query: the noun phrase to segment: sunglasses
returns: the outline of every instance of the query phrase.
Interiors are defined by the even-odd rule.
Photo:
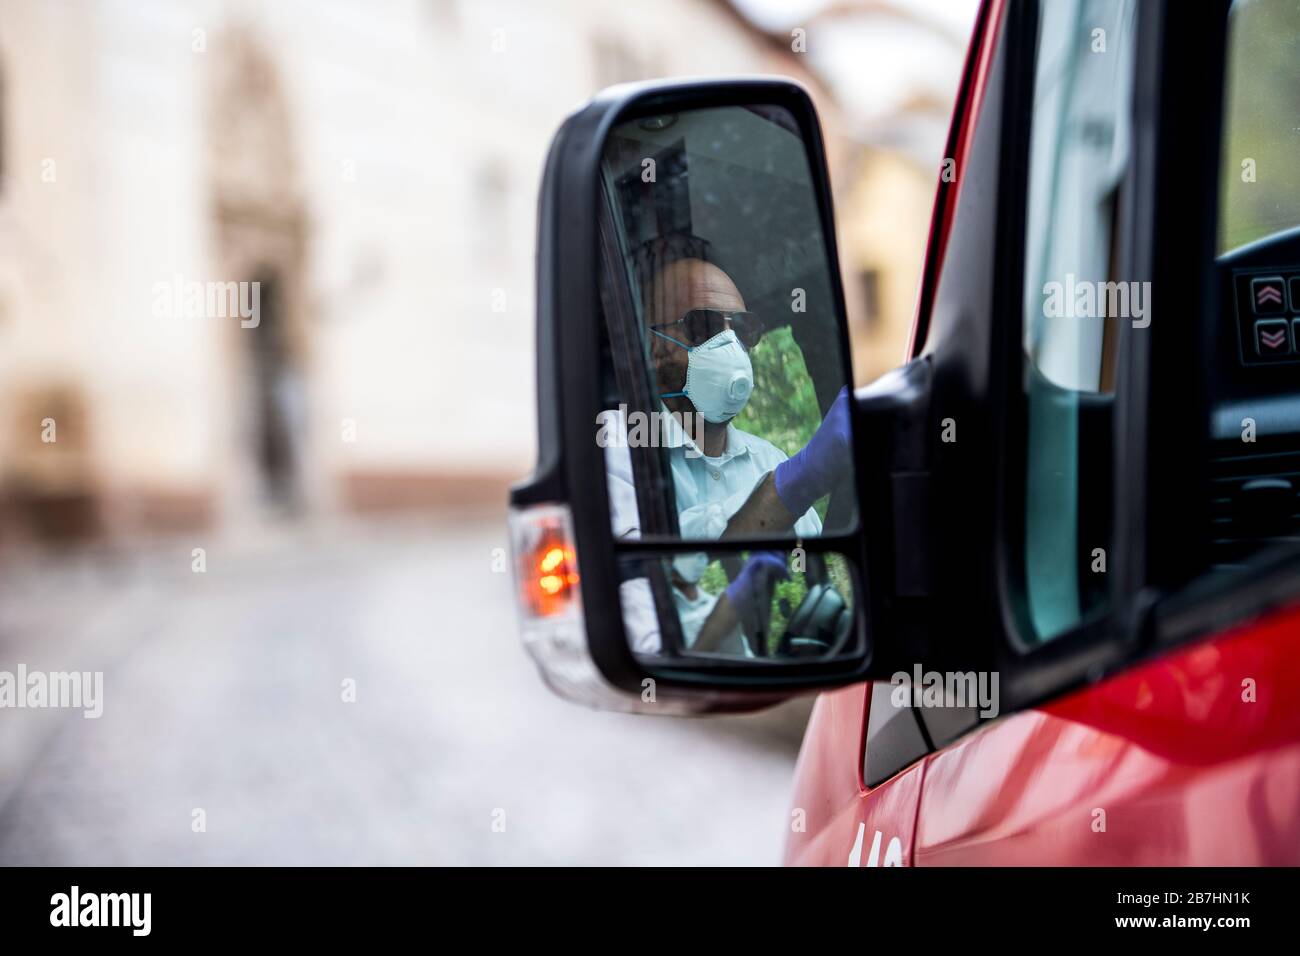
[[[679,321],[649,326],[652,330],[662,332],[668,329],[680,329],[680,337],[686,346],[696,346],[729,328],[734,331],[741,344],[748,350],[753,348],[761,339],[766,329],[764,324],[754,313],[746,311],[726,311],[702,308],[690,310]]]

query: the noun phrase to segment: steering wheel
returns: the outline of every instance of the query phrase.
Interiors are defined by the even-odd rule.
[[[785,658],[817,658],[829,655],[842,645],[853,627],[853,614],[843,597],[828,579],[812,586],[790,618],[777,647],[775,656]]]

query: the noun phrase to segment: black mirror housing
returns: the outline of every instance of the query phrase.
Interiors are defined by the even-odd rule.
[[[602,411],[602,318],[609,294],[602,286],[602,164],[606,142],[617,124],[637,119],[719,107],[778,108],[793,117],[806,150],[827,258],[843,381],[849,381],[847,325],[837,259],[832,206],[823,142],[812,101],[799,85],[780,79],[756,78],[624,85],[607,90],[566,120],[552,143],[541,186],[537,264],[538,462],[534,476],[511,490],[517,581],[523,595],[541,581],[571,590],[567,622],[557,630],[525,608],[525,639],[549,684],[564,696],[609,708],[664,713],[755,709],[799,693],[885,676],[880,667],[904,660],[905,654],[881,651],[877,618],[897,602],[879,600],[879,582],[918,596],[925,590],[924,566],[897,548],[890,508],[924,506],[923,451],[907,451],[909,415],[925,414],[928,379],[919,369],[849,397],[854,467],[847,491],[858,510],[844,524],[815,538],[716,540],[686,548],[681,541],[614,540],[601,449],[593,439],[596,417]],[[721,556],[794,546],[799,553],[843,555],[853,579],[851,607],[839,609],[835,595],[816,592],[823,606],[787,616],[800,622],[818,619],[832,606],[841,625],[821,629],[787,657],[737,660],[676,657],[648,658],[630,648],[619,590],[628,559],[646,561],[700,548]],[[572,540],[537,550],[538,531],[527,529],[530,514],[556,514]],[[827,634],[844,635],[834,654],[823,660],[808,656],[805,648],[829,641]],[[563,579],[550,574],[563,554],[575,565]],[[905,455],[903,476],[893,477],[895,455]],[[663,582],[652,583],[658,603],[665,601]],[[862,523],[879,538],[868,543]],[[865,447],[882,438],[885,446]]]

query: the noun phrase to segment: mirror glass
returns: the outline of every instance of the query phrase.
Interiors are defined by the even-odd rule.
[[[829,256],[813,163],[797,118],[784,106],[751,105],[701,109],[641,117],[616,125],[604,146],[599,233],[603,322],[602,412],[596,419],[596,438],[604,456],[614,536],[618,539],[702,540],[753,537],[798,539],[852,531],[856,524],[844,320],[836,300],[836,272]]]
[[[762,661],[827,660],[849,651],[855,644],[853,622],[854,585],[850,562],[837,552],[808,553],[797,547],[789,552],[769,550],[745,552],[681,552],[670,555],[638,555],[625,557],[620,595],[629,642],[634,653],[664,658],[706,658]]]

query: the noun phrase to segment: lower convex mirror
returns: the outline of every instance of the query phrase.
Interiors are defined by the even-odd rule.
[[[706,658],[761,662],[765,660],[830,660],[850,650],[854,635],[853,578],[848,561],[837,553],[810,553],[799,547],[789,551],[767,550],[715,552],[703,551],[626,555],[622,557],[620,595],[629,645],[634,654],[663,658]]]

